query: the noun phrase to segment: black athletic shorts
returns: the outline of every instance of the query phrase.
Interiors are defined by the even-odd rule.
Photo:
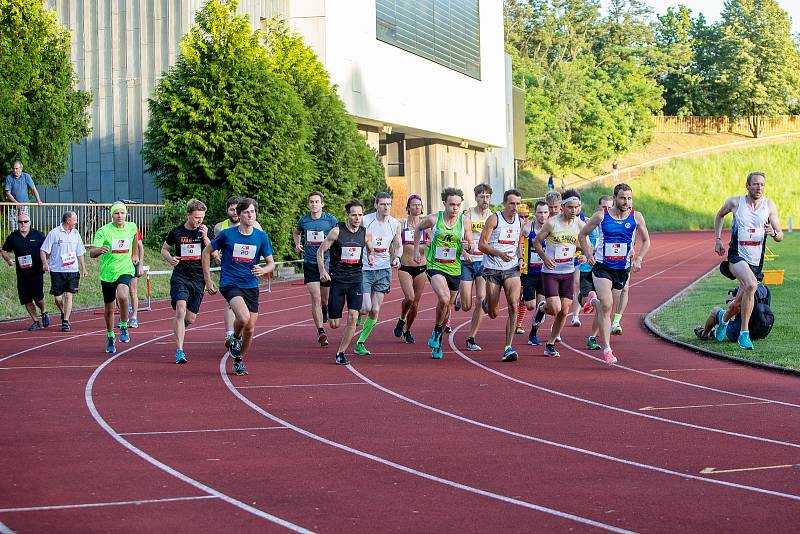
[[[460,285],[461,279],[460,275],[458,276],[454,276],[435,269],[429,269],[426,271],[429,280],[438,275],[444,277],[447,283],[449,290],[454,292],[458,290]]]
[[[37,302],[44,299],[44,278],[43,273],[36,275],[17,276],[17,285],[19,301],[21,305],[26,305],[32,302]]]
[[[80,272],[54,272],[50,271],[51,283],[51,294],[55,296],[61,296],[63,293],[68,292],[73,294],[78,292],[80,277]]]
[[[170,295],[172,308],[176,309],[177,302],[182,300],[186,302],[187,310],[195,314],[199,312],[205,289],[205,283],[203,279],[197,280],[193,280],[174,271],[170,280]]]
[[[521,278],[522,284],[523,302],[533,301],[537,295],[544,295],[544,290],[541,273],[532,273],[528,274],[522,274]]]
[[[580,271],[580,295],[579,302],[582,304],[590,292],[595,290],[593,282],[593,278],[592,271]]]
[[[617,290],[622,290],[626,285],[628,281],[630,273],[630,269],[615,269],[609,268],[603,264],[598,262],[593,266],[592,273],[594,277],[602,278],[610,280],[612,283],[612,289]]]
[[[119,285],[124,285],[130,288],[132,276],[125,274],[127,275],[122,275],[114,282],[109,282],[101,281],[101,285],[104,303],[108,304],[115,301],[116,297],[117,287]]]
[[[331,281],[326,282],[320,281],[320,274],[318,265],[310,263],[304,262],[303,267],[304,285],[311,283],[320,283],[320,287],[330,287]]]
[[[259,309],[259,288],[242,288],[234,286],[219,287],[220,292],[229,304],[233,298],[238,296],[242,297],[248,309],[252,313],[258,313]]]
[[[328,315],[329,319],[341,319],[345,303],[346,303],[349,311],[356,311],[360,310],[363,302],[362,279],[348,283],[341,283],[333,279],[330,286],[328,301]]]
[[[747,263],[754,275],[757,281],[761,282],[763,279],[764,275],[763,275],[761,266],[755,266],[751,264]],[[727,260],[729,264],[734,264],[747,261],[737,255],[729,255]],[[724,267],[721,265],[720,269],[723,274],[729,278],[735,280],[736,278],[730,271],[729,266]],[[727,275],[725,271],[725,270],[727,270]],[[725,263],[723,261],[723,266]]]
[[[426,272],[427,267],[426,265],[418,266],[411,266],[401,265],[398,270],[408,273],[414,280],[418,276]]]

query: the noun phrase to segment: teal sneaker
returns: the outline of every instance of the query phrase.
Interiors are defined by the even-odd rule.
[[[436,347],[432,348],[432,358],[435,359],[442,359],[443,357],[443,352],[440,344],[439,343]]]
[[[442,332],[433,331],[430,338],[429,339],[428,344],[430,348],[434,349],[441,344],[441,342]]]
[[[722,342],[726,339],[727,323],[722,322],[725,313],[722,309],[718,311],[717,318],[718,323],[716,327],[715,334],[715,338],[717,342]],[[749,341],[749,335],[748,337],[748,343]]]
[[[185,364],[187,361],[186,355],[182,349],[178,349],[176,350],[175,359],[175,363],[178,364]]]
[[[122,327],[120,329],[120,342],[125,343],[131,342],[130,341],[130,336],[128,330],[128,328]]]
[[[738,344],[742,349],[749,350],[753,350],[754,348],[748,332],[744,331],[745,332],[741,332],[738,338]]]
[[[108,336],[107,339],[105,351],[107,353],[116,353],[115,338],[112,336]]]
[[[355,345],[354,352],[359,355],[365,356],[369,356],[371,353],[365,346],[363,343],[357,342]]]

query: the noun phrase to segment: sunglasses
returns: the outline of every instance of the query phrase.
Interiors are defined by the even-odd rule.
[[[24,221],[20,220],[19,222],[18,220],[18,224],[27,224],[31,221],[26,220]]]

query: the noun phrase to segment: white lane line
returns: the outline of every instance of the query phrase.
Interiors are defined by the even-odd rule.
[[[761,401],[759,402],[729,403],[715,404],[689,405],[681,406],[661,407],[647,406],[638,409],[641,411],[666,410],[688,409],[697,408],[715,407],[732,406],[750,405],[763,404],[769,404],[765,401]]]
[[[416,406],[456,420],[490,430],[542,444],[555,447],[606,460],[682,478],[687,478],[707,483],[727,486],[736,488],[800,501],[800,495],[789,494],[761,488],[716,480],[689,474],[621,458],[549,440],[499,427],[461,416],[420,402],[402,395],[374,382],[352,367],[348,366],[351,372],[377,389],[392,396]]]
[[[13,530],[12,530],[4,524],[5,523],[0,522],[0,534],[15,534]]]
[[[660,417],[610,405],[558,391],[531,383],[506,374],[481,363],[469,357],[457,348],[454,342],[455,333],[469,323],[468,321],[457,326],[449,336],[449,343],[454,352],[471,364],[506,380],[556,396],[573,400],[578,402],[605,409],[674,425],[726,435],[796,448],[800,448],[800,444],[730,431]],[[565,346],[588,357],[602,362],[604,367],[608,367],[599,359],[561,343]],[[662,377],[657,378],[673,381]],[[616,363],[613,367],[620,367]],[[760,401],[769,399],[756,399]]]
[[[642,283],[658,276],[668,271],[672,270],[676,267],[688,262],[700,256],[708,255],[706,252],[701,252],[690,257],[677,263],[675,263],[662,270],[655,273],[645,278],[640,279],[635,282],[629,285],[629,287],[634,287]]]
[[[653,369],[650,371],[651,373],[662,372],[687,372],[706,371],[729,370],[733,370],[740,371],[745,369],[745,367],[742,366],[738,367],[732,367],[710,368],[695,368],[673,369]]]
[[[5,370],[28,369],[54,369],[77,368],[95,368],[95,365],[57,365],[55,366],[24,366],[4,367],[0,367],[0,370]]]
[[[142,500],[120,501],[91,503],[87,503],[67,505],[40,506],[13,508],[4,508],[0,509],[0,513],[28,512],[35,511],[45,511],[71,509],[117,506],[134,505],[171,502],[178,502],[200,500],[216,499],[217,497],[209,495],[201,496],[179,497],[172,498],[152,499]]]
[[[242,431],[268,430],[283,429],[286,427],[278,426],[271,426],[267,427],[255,427],[233,428],[209,429],[188,430],[168,431],[135,432],[127,432],[119,433],[120,436],[145,435],[155,435],[176,434],[199,433],[227,432]]]
[[[712,467],[708,467],[701,470],[700,473],[705,474],[717,474],[730,473],[751,471],[762,470],[767,470],[785,468],[800,467],[800,464],[787,464],[785,465],[764,466],[758,467],[740,468],[732,469],[718,470]]]
[[[226,372],[226,363],[228,358],[227,354],[221,358],[219,369],[222,379],[230,391],[242,402],[258,413],[306,437],[357,456],[373,461],[409,474],[429,480],[464,491],[548,514],[587,525],[619,533],[629,533],[630,531],[579,516],[527,502],[470,486],[424,472],[328,439],[297,426],[265,410],[251,401],[233,386]]]
[[[347,386],[356,385],[361,386],[366,385],[362,382],[347,382],[343,383],[329,383],[307,384],[298,384],[276,385],[259,385],[237,386],[237,389],[246,389],[269,388],[288,388],[311,387],[343,386]]]

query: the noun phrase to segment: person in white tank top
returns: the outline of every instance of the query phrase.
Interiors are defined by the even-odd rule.
[[[754,305],[754,297],[760,277],[763,260],[763,249],[767,236],[778,242],[783,240],[776,204],[764,196],[766,178],[764,172],[750,172],[746,179],[747,195],[729,197],[715,216],[715,252],[720,256],[724,256],[726,251],[722,241],[722,227],[725,216],[729,213],[733,213],[732,236],[728,252],[728,261],[730,273],[737,279],[739,286],[736,299],[740,300],[742,325],[748,325]],[[717,329],[717,341],[725,340],[727,323],[732,317],[731,310],[736,307],[730,307],[720,318],[720,324]],[[744,349],[753,350],[748,330],[741,330],[738,341],[739,346]]]

